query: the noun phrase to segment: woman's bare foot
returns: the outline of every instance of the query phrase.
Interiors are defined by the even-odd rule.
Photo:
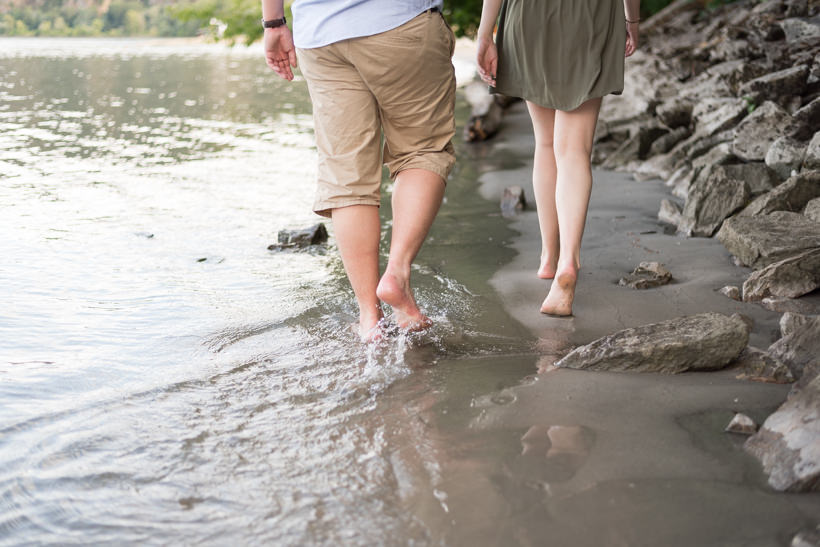
[[[543,279],[553,279],[555,275],[556,267],[551,260],[542,258],[537,274],[538,278]]]
[[[566,268],[556,274],[549,292],[540,309],[541,313],[558,316],[568,316],[572,315],[572,307],[577,279],[577,270],[573,268]]]
[[[392,307],[395,315],[395,321],[400,329],[411,331],[422,331],[432,325],[432,321],[421,313],[416,303],[409,285],[409,280],[405,277],[401,278],[392,272],[386,271],[379,282],[376,293],[379,299]]]

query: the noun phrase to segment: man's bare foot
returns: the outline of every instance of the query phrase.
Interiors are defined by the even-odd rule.
[[[380,306],[376,312],[360,313],[358,332],[360,339],[363,343],[371,343],[379,340],[383,337],[382,324],[383,315]]]
[[[379,282],[376,293],[379,299],[393,308],[395,317],[395,321],[399,328],[410,331],[422,331],[432,325],[432,321],[421,313],[415,301],[407,278],[402,279],[390,272],[385,272]]]
[[[570,268],[566,268],[556,275],[553,281],[549,292],[540,309],[541,313],[558,316],[568,316],[572,315],[572,307],[577,279],[577,270]]]

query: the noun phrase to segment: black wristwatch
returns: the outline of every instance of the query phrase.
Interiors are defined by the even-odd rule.
[[[262,24],[263,28],[276,28],[282,26],[286,24],[286,19],[283,15],[283,17],[279,19],[266,20],[262,19]]]

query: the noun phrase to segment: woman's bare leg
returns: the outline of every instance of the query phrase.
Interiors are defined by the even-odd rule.
[[[550,279],[554,277],[559,254],[559,227],[555,201],[556,189],[556,162],[553,149],[555,110],[542,107],[528,101],[527,105],[533,124],[535,139],[535,149],[532,178],[542,243],[539,268],[537,274],[539,278]]]
[[[378,337],[376,326],[383,316],[376,290],[379,278],[379,269],[378,265],[379,255],[380,224],[378,207],[371,205],[355,205],[333,209],[331,213],[335,237],[346,272],[354,292],[359,308],[359,333],[364,341],[370,341]]]
[[[437,174],[424,169],[407,169],[398,174],[392,196],[393,221],[390,251],[386,270],[378,284],[377,293],[378,297],[393,308],[399,327],[411,330],[422,330],[432,323],[418,308],[410,285],[410,267],[426,237],[441,204],[445,187],[444,180]]]
[[[562,316],[571,315],[575,289],[580,267],[580,250],[592,184],[590,157],[601,99],[597,98],[586,102],[575,110],[569,112],[557,111],[555,115],[554,150],[557,172],[555,197],[559,229],[560,253],[554,280],[541,308],[542,313]]]

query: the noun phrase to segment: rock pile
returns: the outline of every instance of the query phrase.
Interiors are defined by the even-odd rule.
[[[742,0],[713,8],[706,1],[678,0],[642,24],[642,48],[627,62],[627,89],[622,97],[605,101],[596,135],[595,161],[607,168],[633,171],[639,178],[661,178],[683,202],[682,207],[667,199],[660,205],[659,220],[675,225],[680,234],[704,237],[716,236],[741,263],[758,271],[744,285],[743,300],[758,301],[768,297],[795,298],[819,288],[818,257],[820,246],[820,82],[820,7],[806,0]]]

